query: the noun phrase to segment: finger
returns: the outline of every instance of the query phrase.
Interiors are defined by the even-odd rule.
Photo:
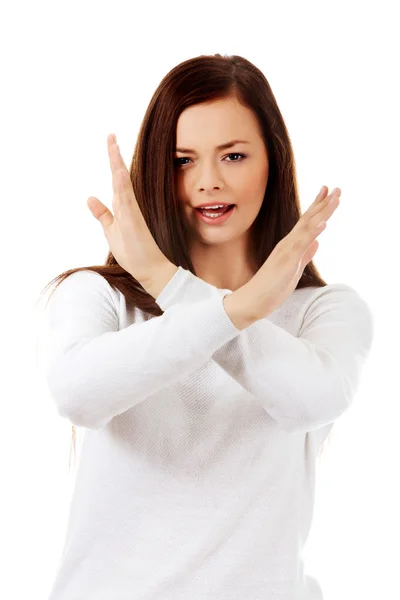
[[[95,197],[92,196],[88,198],[87,204],[90,210],[97,220],[99,220],[104,229],[108,227],[108,226],[112,224],[114,219],[111,211]]]
[[[307,230],[312,232],[321,220],[328,220],[336,209],[339,203],[339,198],[341,194],[340,188],[335,188],[331,194],[323,196],[315,201],[296,224],[298,225],[296,233],[301,235],[301,231]],[[311,238],[309,238],[310,244],[311,242]]]
[[[322,186],[321,190],[320,191],[313,202],[307,210],[306,212],[311,212],[317,210],[322,200],[327,197],[328,190],[327,186]]]
[[[292,231],[295,233],[299,230],[304,222],[314,217],[314,215],[320,212],[325,202],[329,196],[327,196],[328,189],[327,186],[323,186],[315,199],[305,212],[304,212]]]
[[[315,200],[306,211],[303,216],[306,218],[312,218],[316,214],[322,210],[329,202],[331,198],[339,192],[339,195],[341,192],[339,188],[335,188],[331,193],[332,194],[327,194],[328,190],[327,186],[323,186],[320,191]]]
[[[340,198],[341,192],[340,188],[336,188],[327,198],[323,200],[317,213],[312,217],[314,224],[318,224],[321,219],[327,220],[331,217],[333,213],[337,208],[340,202]]]
[[[290,233],[289,236],[292,251],[300,252],[305,252],[318,235],[325,229],[327,221],[336,209],[338,205],[341,192],[340,188],[335,188],[332,193],[324,197],[322,192],[322,199],[318,200],[318,197],[311,207],[304,213]]]
[[[107,138],[107,142],[110,166],[112,173],[112,183],[114,196],[121,204],[130,200],[131,191],[131,182],[129,173],[121,155],[119,147],[116,141],[116,137],[114,134],[110,134]]]
[[[315,201],[314,202],[314,203],[318,203],[322,198],[326,197],[326,195],[328,191],[328,187],[324,185],[321,189],[317,196]]]
[[[327,220],[330,218],[337,208],[340,202],[339,198],[341,193],[340,188],[334,192],[325,199],[321,208],[313,217],[303,224],[303,228],[310,236],[309,240],[311,241],[317,235],[319,235],[326,226]]]
[[[318,212],[322,210],[327,206],[329,206],[330,201],[334,198],[336,198],[340,197],[341,193],[341,189],[339,188],[334,188],[330,194],[323,197],[321,202],[317,203],[316,211],[314,212]]]

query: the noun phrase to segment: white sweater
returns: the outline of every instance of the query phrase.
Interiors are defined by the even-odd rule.
[[[232,290],[216,288],[180,267],[156,300],[165,313],[146,322],[140,310],[126,311],[125,297],[98,274],[87,270],[72,274],[55,290],[46,310],[45,379],[59,414],[85,430],[67,528],[66,540],[49,600],[320,600],[323,596],[319,581],[305,573],[302,553],[312,522],[317,454],[334,423],[352,404],[373,339],[373,315],[366,301],[350,286],[339,283],[296,290],[276,311],[241,331],[236,328],[225,311],[222,298]]]

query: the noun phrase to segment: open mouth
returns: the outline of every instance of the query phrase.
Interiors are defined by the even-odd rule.
[[[208,224],[218,224],[223,222],[234,212],[235,205],[230,205],[222,209],[203,209],[195,208],[196,212],[200,219]]]

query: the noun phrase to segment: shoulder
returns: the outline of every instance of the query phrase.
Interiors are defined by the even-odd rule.
[[[314,286],[309,288],[305,288],[295,291],[298,293],[304,292],[302,295],[303,300],[307,307],[312,307],[310,306],[316,303],[323,305],[329,306],[331,305],[356,306],[372,314],[372,312],[369,304],[365,297],[357,290],[353,287],[347,284],[340,282],[332,283],[322,287],[318,287]]]
[[[111,286],[105,277],[94,271],[87,269],[73,272],[60,282],[56,283],[48,299],[48,304],[66,305],[64,304],[78,303],[82,305],[108,305],[116,311],[119,306],[119,302],[118,291]]]
[[[331,320],[339,325],[344,324],[359,326],[372,338],[374,329],[374,315],[370,305],[366,298],[358,290],[351,286],[341,282],[337,282],[321,287],[302,288],[296,291],[299,301],[301,299],[303,311],[303,327],[310,326],[311,322],[322,321],[327,321]]]

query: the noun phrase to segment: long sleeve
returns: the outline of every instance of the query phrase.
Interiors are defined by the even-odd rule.
[[[91,270],[74,272],[56,288],[48,302],[40,344],[41,352],[41,364],[50,393],[56,405],[58,413],[76,425],[96,429],[102,427],[115,416],[122,413],[152,395],[196,371],[206,363],[217,349],[241,333],[229,318],[223,307],[223,299],[217,290],[196,302],[187,303],[183,301],[171,307],[162,315],[143,322],[134,323],[120,330],[117,306],[113,296],[112,288],[102,276]]]
[[[350,406],[360,383],[362,372],[372,345],[374,326],[373,315],[368,305],[354,289],[345,284],[335,283],[312,291],[302,311],[302,323],[296,336],[273,322],[274,312],[270,317],[258,320],[214,353],[213,360],[258,400],[263,407],[286,432],[293,433],[311,431],[333,422]],[[231,290],[218,290],[185,270],[166,286],[157,301],[164,310],[173,306],[175,302],[189,301],[216,290],[223,296]],[[289,300],[282,315],[291,314],[294,300]]]
[[[229,352],[221,353],[217,351],[213,359],[229,371],[241,384],[257,398],[268,413],[288,432],[295,433],[310,431],[333,422],[348,409],[358,389],[364,367],[372,345],[373,333],[373,316],[367,304],[352,288],[343,284],[332,284],[318,289],[306,311],[298,337],[266,319],[258,321],[243,332],[239,342],[229,341],[227,347],[240,345],[238,363],[234,365],[225,359]]]

